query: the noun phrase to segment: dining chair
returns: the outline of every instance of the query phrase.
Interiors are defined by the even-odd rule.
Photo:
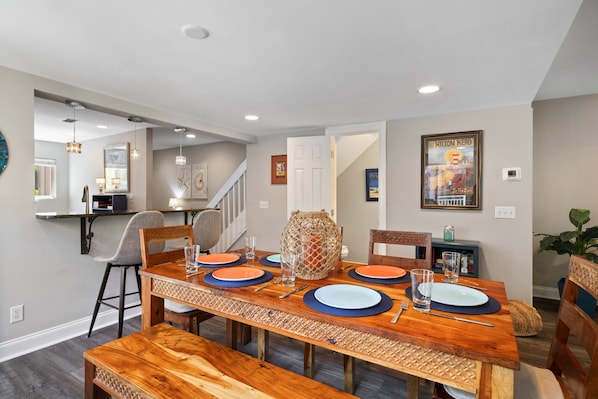
[[[562,399],[566,398],[587,399],[598,398],[598,324],[584,312],[578,303],[579,293],[582,288],[594,298],[598,300],[598,264],[580,256],[572,255],[570,259],[568,273],[559,307],[555,329],[548,356],[547,368],[539,368],[522,362],[520,370],[515,372],[514,381],[514,399]],[[435,398],[454,398],[447,394],[443,387],[437,384],[435,388]],[[572,349],[571,343],[575,343],[583,348]]]
[[[397,266],[407,270],[414,269],[432,269],[432,233],[422,232],[383,230],[370,229],[370,236],[368,258],[368,264],[372,264]],[[379,244],[388,244],[399,247],[402,251],[409,247],[409,250],[413,250],[413,256],[406,256],[407,254],[396,255],[390,256],[379,253]]]
[[[184,261],[184,248],[175,248],[167,246],[168,241],[187,240],[187,245],[191,245],[195,244],[193,226],[189,225],[181,225],[179,226],[171,226],[141,229],[138,234],[140,238],[141,247],[142,269],[149,268],[157,265],[169,262]],[[184,330],[191,332],[197,335],[200,333],[200,323],[214,316],[213,314],[199,310],[189,306],[166,299],[164,301],[164,320],[172,324],[176,324],[182,326]],[[153,250],[152,246],[157,244],[166,247],[166,251],[156,252]]]
[[[200,245],[201,252],[209,254],[211,249],[219,242],[221,234],[221,215],[219,210],[208,209],[200,212],[194,222],[193,225],[195,244]]]
[[[125,306],[125,297],[131,295],[138,294],[141,300],[141,285],[138,270],[142,263],[141,251],[139,237],[139,229],[155,227],[159,227],[164,225],[164,218],[162,213],[158,211],[142,211],[132,216],[124,230],[115,253],[107,256],[96,256],[93,260],[107,264],[94,309],[89,331],[87,337],[91,336],[100,306],[104,305],[112,308],[118,310],[118,338],[122,337],[123,322],[125,310],[135,307],[140,306],[140,302],[129,306]],[[110,273],[113,268],[120,268],[120,288],[119,295],[104,297],[105,291]],[[126,271],[132,267],[134,268],[138,291],[126,293]],[[119,298],[118,305],[114,305],[108,301]]]

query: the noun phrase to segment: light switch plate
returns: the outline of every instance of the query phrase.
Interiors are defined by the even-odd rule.
[[[515,207],[503,206],[496,206],[495,209],[495,218],[500,219],[515,219],[516,217],[516,212]]]

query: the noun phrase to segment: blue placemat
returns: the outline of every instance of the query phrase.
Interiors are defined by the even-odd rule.
[[[338,316],[355,317],[359,317],[375,315],[386,312],[393,307],[392,299],[389,296],[379,291],[378,291],[382,298],[378,304],[372,307],[361,309],[343,309],[324,305],[315,298],[315,291],[318,289],[312,289],[304,294],[303,301],[309,307],[317,311],[327,314]]]
[[[387,284],[399,284],[409,282],[411,282],[410,273],[408,272],[403,276],[399,278],[385,279],[380,279],[367,277],[357,274],[354,268],[348,272],[349,276],[357,280],[370,283]]]
[[[266,271],[261,277],[249,280],[239,281],[225,281],[214,278],[211,273],[205,275],[203,279],[206,283],[214,286],[231,288],[235,288],[249,286],[266,282],[272,279],[273,275],[270,271]]]
[[[280,269],[280,263],[278,262],[272,262],[266,259],[267,258],[263,258],[259,260],[259,263],[265,266],[274,267],[279,267]]]
[[[241,265],[247,263],[247,261],[245,257],[244,256],[240,256],[240,257],[237,261],[229,263],[223,264],[207,264],[199,262],[198,263],[199,267],[214,268],[227,267],[232,266],[236,266]]]
[[[497,300],[490,296],[488,296],[489,300],[484,304],[476,306],[456,306],[443,304],[433,301],[431,303],[431,309],[443,311],[452,313],[467,314],[490,314],[498,312],[501,308],[500,304]],[[410,299],[412,298],[412,287],[408,287],[405,291],[406,296]]]

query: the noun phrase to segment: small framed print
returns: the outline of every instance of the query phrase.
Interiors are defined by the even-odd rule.
[[[421,172],[421,208],[434,209],[473,210],[481,210],[482,141],[482,130],[430,135],[421,136],[422,153]]]
[[[379,188],[378,181],[378,167],[373,169],[366,169],[365,171],[366,197],[366,201],[378,201],[379,195],[378,186]]]
[[[287,184],[287,155],[276,155],[271,157],[271,184]]]

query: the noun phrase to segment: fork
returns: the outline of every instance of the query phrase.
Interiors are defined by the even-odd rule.
[[[402,312],[404,310],[408,309],[408,301],[405,299],[403,299],[400,308],[394,317],[392,318],[391,323],[396,323]]]
[[[278,277],[276,280],[266,283],[254,289],[255,292],[257,292],[271,285],[279,284],[282,279],[282,277]]]

